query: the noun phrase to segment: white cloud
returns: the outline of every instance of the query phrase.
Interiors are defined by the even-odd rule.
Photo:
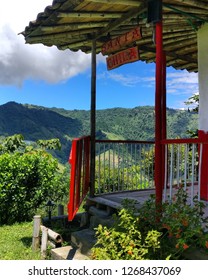
[[[98,79],[109,80],[113,80],[111,81],[117,82],[123,86],[130,87],[134,87],[140,83],[146,83],[146,86],[154,86],[155,82],[154,84],[155,78],[153,77],[143,77],[138,75],[124,74],[117,72],[109,72],[105,71],[98,75]]]
[[[68,79],[73,76],[86,70],[90,65],[91,60],[90,55],[87,55],[81,52],[74,53],[68,50],[66,51],[60,51],[55,47],[46,47],[40,44],[36,45],[25,45],[24,38],[22,35],[16,35],[20,32],[23,31],[30,21],[36,19],[38,13],[43,11],[46,6],[51,4],[53,0],[37,0],[33,1],[25,0],[20,0],[16,1],[12,0],[8,0],[3,2],[0,13],[0,85],[12,85],[21,86],[25,79],[29,79],[44,80],[49,83],[57,83]]]
[[[186,71],[177,71],[179,72],[168,73],[167,76],[167,85],[168,93],[177,95],[180,94],[187,94],[191,95],[198,91],[198,74],[196,73],[189,73]]]

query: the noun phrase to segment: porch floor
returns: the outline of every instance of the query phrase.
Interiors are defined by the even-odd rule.
[[[125,191],[121,192],[98,195],[92,198],[89,197],[88,200],[94,203],[99,205],[103,205],[112,208],[117,209],[121,208],[123,199],[130,199],[136,201],[135,204],[136,208],[140,208],[144,202],[148,200],[150,197],[150,195],[154,195],[155,193],[155,189],[147,189],[145,190],[129,191]],[[207,217],[208,215],[208,202],[201,201],[205,203],[204,216]],[[194,187],[194,196],[197,195],[197,189],[198,189],[197,185],[195,186]],[[192,193],[191,192],[191,188],[188,188],[188,194]],[[178,190],[174,189],[173,190],[173,195]],[[191,204],[191,200],[189,198],[187,203]],[[167,189],[167,195],[168,193],[169,189],[168,191]],[[191,197],[190,195],[187,197]]]

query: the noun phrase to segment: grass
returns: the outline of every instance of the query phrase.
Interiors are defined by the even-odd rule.
[[[0,226],[0,260],[37,260],[41,259],[40,257],[40,253],[38,252],[33,252],[32,249],[32,240],[33,222],[28,222],[26,223],[17,223],[13,225],[9,226],[8,225],[2,226]]]

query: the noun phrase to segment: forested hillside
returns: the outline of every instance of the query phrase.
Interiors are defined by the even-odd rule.
[[[110,135],[119,136],[119,139],[149,140],[154,140],[154,107],[150,106],[142,106],[130,109],[122,108],[115,108],[111,109],[99,110],[96,113],[96,120],[97,131],[100,130]],[[184,137],[189,137],[186,130],[193,130],[197,129],[198,125],[198,113],[180,110],[171,109],[167,108],[167,138]],[[90,122],[89,123],[90,116],[90,112],[82,110],[74,110],[70,111],[62,109],[52,108],[50,109],[65,116],[80,120],[82,124],[82,134],[88,134],[89,130]]]
[[[39,139],[44,139],[59,138],[63,147],[60,152],[56,152],[56,156],[63,162],[67,162],[71,144],[71,140],[75,137],[89,134],[90,130],[90,111],[80,110],[67,110],[56,108],[48,108],[31,105],[24,105],[13,102],[8,103],[0,106],[0,136],[7,136],[15,134],[22,134],[26,140],[35,141]],[[147,140],[154,140],[154,108],[150,106],[144,106],[142,107],[136,107],[132,109],[120,108],[107,109],[103,110],[98,110],[96,114],[96,122],[97,138],[120,139]],[[167,133],[168,138],[183,137],[189,137],[186,130],[193,130],[197,128],[198,117],[197,113],[171,109],[167,109]]]

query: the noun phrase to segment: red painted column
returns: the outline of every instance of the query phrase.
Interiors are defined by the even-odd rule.
[[[162,140],[165,140],[167,137],[167,126],[166,107],[167,107],[166,100],[166,55],[164,51],[163,50],[162,73],[162,78],[161,76],[162,82],[162,95],[161,99],[162,103],[161,105],[162,117]],[[163,143],[162,148],[162,181],[162,186],[164,189],[165,181],[165,169],[166,171],[165,164],[165,146]]]
[[[163,167],[162,160],[163,156],[161,140],[162,140],[162,103],[163,97],[162,99],[163,85],[162,80],[163,70],[162,72],[163,66],[163,49],[162,26],[162,21],[156,23],[156,79],[155,102],[155,178],[156,198],[156,202],[157,204],[162,202],[163,182]]]
[[[198,45],[198,68],[199,90],[199,126],[198,135],[199,139],[203,141],[208,143],[208,83],[207,85],[208,77],[208,66],[207,68],[208,60],[208,54],[207,50],[208,40],[208,24],[204,24],[198,31],[197,37]],[[201,170],[199,170],[199,175],[201,175],[200,180],[200,198],[208,202],[208,144],[203,144],[202,152],[201,157]]]

